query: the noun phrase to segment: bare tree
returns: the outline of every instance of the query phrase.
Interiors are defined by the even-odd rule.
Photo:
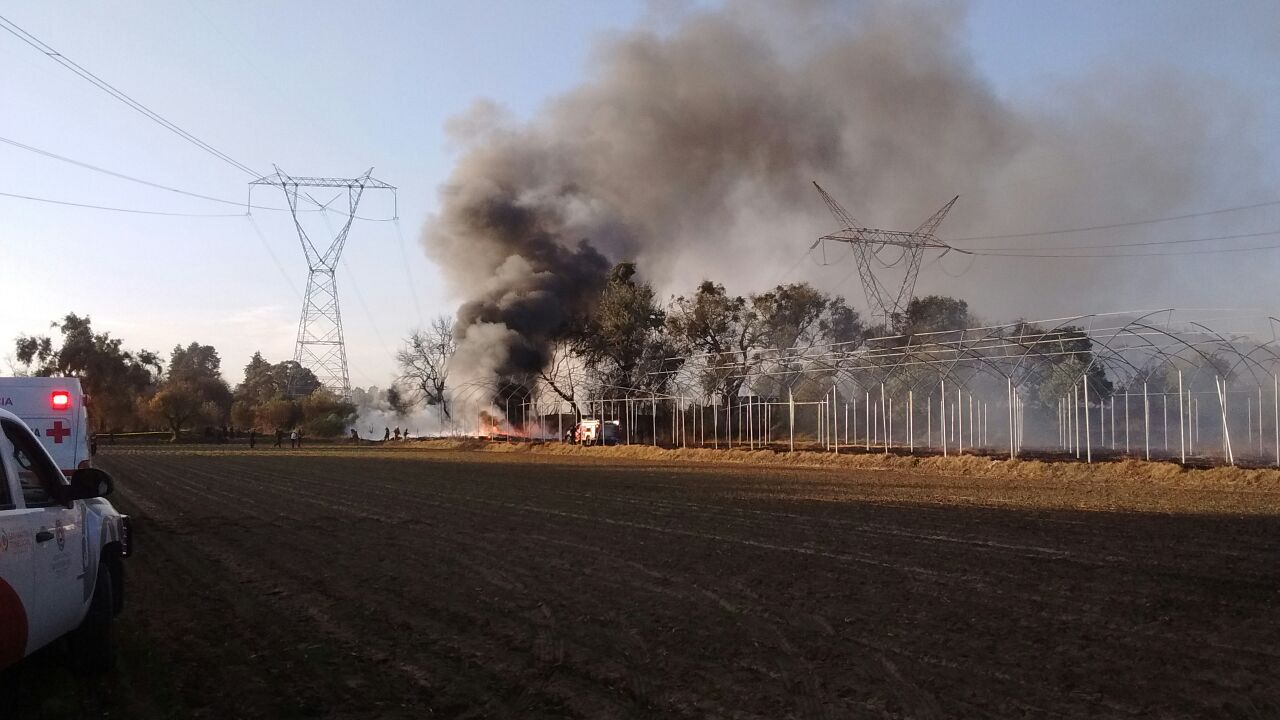
[[[401,378],[412,386],[419,400],[430,406],[438,406],[444,418],[452,418],[446,391],[450,362],[456,350],[452,320],[447,315],[438,315],[432,320],[428,330],[415,330],[406,341],[404,348],[397,352],[397,358],[402,374]]]
[[[551,356],[544,368],[539,372],[538,377],[548,388],[572,407],[575,415],[581,417],[583,413],[575,397],[586,373],[582,360],[574,350],[573,343],[568,340],[561,340],[553,346]]]

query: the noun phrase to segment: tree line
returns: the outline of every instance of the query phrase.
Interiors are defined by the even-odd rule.
[[[233,388],[222,378],[222,360],[214,346],[194,342],[173,347],[166,362],[160,353],[147,350],[128,351],[120,338],[93,329],[90,318],[72,313],[51,324],[51,335],[20,335],[15,341],[15,375],[78,377],[89,400],[91,428],[96,433],[167,430],[175,441],[186,431],[200,428],[254,430],[261,432],[297,429],[314,436],[339,436],[355,418],[355,406],[325,390],[312,372],[290,360],[272,363],[256,352],[245,367],[242,381]]]
[[[831,374],[814,370],[813,355],[834,349],[850,351],[875,343],[890,344],[915,336],[958,331],[981,324],[964,300],[936,295],[912,299],[903,312],[878,323],[868,322],[839,295],[818,290],[807,282],[780,284],[768,290],[742,295],[730,293],[721,283],[706,279],[691,292],[660,301],[652,286],[638,277],[634,263],[617,263],[593,302],[581,308],[558,330],[549,361],[534,377],[504,378],[498,387],[478,389],[497,398],[557,397],[580,415],[588,414],[585,401],[636,395],[672,393],[676,377],[686,384],[691,378],[700,397],[726,405],[744,394],[819,396],[830,388]],[[428,328],[413,332],[398,354],[404,403],[435,407],[443,419],[451,418],[457,396],[478,391],[450,384],[450,361],[457,348],[456,330],[450,318],[439,315]],[[1079,347],[1062,357],[1064,361],[1081,367],[1091,359],[1090,340],[1081,330],[1071,342]]]

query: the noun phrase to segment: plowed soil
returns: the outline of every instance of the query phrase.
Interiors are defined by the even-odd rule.
[[[119,668],[96,682],[71,683],[55,653],[43,653],[11,673],[16,713],[42,717],[222,718],[631,717],[687,718],[1280,717],[1280,517],[1268,513],[1206,515],[1197,506],[1222,507],[1219,491],[1128,490],[1117,502],[1072,502],[1072,496],[1100,490],[887,472],[442,451],[393,453],[375,449],[219,451],[114,448],[99,457],[118,482],[114,502],[136,519],[137,555],[128,560],[128,609],[118,620]],[[1128,510],[1071,510],[1100,504]],[[1226,506],[1251,502],[1245,490]]]

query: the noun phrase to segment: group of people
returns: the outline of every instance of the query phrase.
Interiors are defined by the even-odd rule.
[[[384,426],[384,434],[383,441],[398,440],[402,439],[407,440],[410,438],[410,432],[408,428],[402,429],[398,427],[393,429]],[[350,437],[352,444],[357,445],[361,444],[361,439],[356,428],[350,429]],[[370,428],[370,436],[375,437],[373,428]],[[376,442],[376,439],[371,439],[370,442]]]
[[[295,428],[288,432],[288,438],[290,443],[290,447],[295,449],[301,447],[302,436],[298,429]],[[274,434],[274,447],[282,447],[286,434],[285,430],[277,428]],[[248,433],[248,442],[251,449],[256,448],[257,433],[256,429],[251,429]]]
[[[410,429],[402,429],[398,427],[394,429],[384,428],[384,441],[410,439]],[[301,447],[302,439],[301,433],[296,428],[288,431],[287,435],[291,448],[296,449]],[[274,447],[282,447],[286,434],[285,430],[277,428],[274,435]],[[256,446],[257,430],[249,430],[248,435],[248,442],[251,449]],[[353,427],[350,432],[352,443],[358,445],[361,441],[358,431]]]
[[[409,439],[410,435],[409,429],[404,429],[403,431],[398,427],[393,430],[389,428],[384,427],[384,441],[388,441],[394,438],[396,440],[405,439]]]

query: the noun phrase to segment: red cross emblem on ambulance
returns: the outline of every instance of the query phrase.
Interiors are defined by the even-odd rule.
[[[64,427],[60,419],[53,423],[53,426],[46,431],[46,436],[53,438],[54,443],[61,444],[64,438],[70,435],[71,431],[68,427]]]

